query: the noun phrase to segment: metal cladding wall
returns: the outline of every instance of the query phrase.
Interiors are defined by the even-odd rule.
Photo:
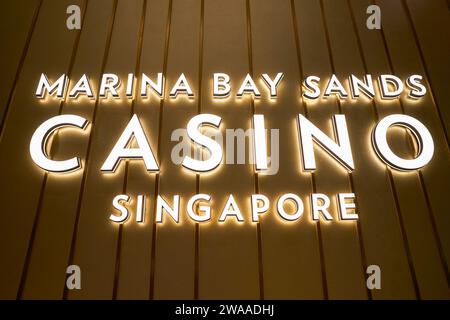
[[[368,30],[366,26],[368,0],[40,0],[0,2],[1,73],[0,82],[0,217],[0,297],[4,299],[129,299],[404,299],[449,299],[450,211],[447,198],[450,190],[450,110],[449,9],[445,0],[376,0],[382,11],[382,30]],[[189,119],[200,112],[221,115],[225,128],[250,128],[253,113],[265,114],[268,128],[280,128],[280,169],[278,175],[256,175],[252,165],[226,165],[207,175],[195,175],[170,161],[172,130],[185,127]],[[72,81],[87,72],[97,88],[100,74],[110,72],[125,78],[128,72],[155,74],[162,71],[171,82],[183,71],[197,95],[191,100],[152,99],[148,101],[121,99],[116,101],[36,99],[34,94],[41,72],[55,77],[65,72]],[[260,223],[217,223],[217,214],[231,192],[247,218],[250,213],[249,195],[259,192],[273,199],[288,191],[297,194],[355,192],[359,217],[358,222],[313,222],[307,217],[294,224],[281,223],[273,213],[266,213]],[[416,73],[425,76],[428,92],[418,103],[404,97],[394,101],[352,102],[329,99],[310,103],[300,100],[300,81],[312,73],[326,79],[333,73],[339,76],[393,74],[403,78]],[[435,141],[434,159],[423,169],[406,173],[392,170],[377,159],[370,143],[370,133],[377,120],[392,113],[404,113],[419,119],[428,127]],[[314,173],[302,172],[294,118],[300,113],[331,135],[331,115],[341,113],[346,114],[356,169],[349,174],[323,153],[317,153],[318,168]],[[81,156],[84,169],[70,174],[47,173],[32,162],[28,149],[31,136],[38,125],[54,115],[67,113],[80,115],[93,122],[86,135],[70,129],[55,134],[50,151],[55,160]],[[99,169],[133,112],[139,116],[161,167],[159,174],[146,172],[142,162],[124,162],[113,175],[102,174]],[[212,100],[210,79],[213,72],[226,72],[238,84],[248,72],[258,78],[263,73],[286,73],[277,102],[271,104],[264,95],[259,101],[228,99],[225,104]],[[155,195],[189,197],[197,193],[209,193],[213,198],[213,221],[196,225],[181,212],[181,223],[154,224]],[[144,194],[150,199],[146,223],[113,224],[108,220],[112,198],[119,193]],[[78,264],[82,271],[82,290],[65,290],[66,266]],[[66,29],[66,7],[78,3],[83,15],[81,31]],[[382,289],[366,289],[366,267],[373,264],[381,266]],[[411,154],[405,131],[393,131],[391,144],[400,154]]]

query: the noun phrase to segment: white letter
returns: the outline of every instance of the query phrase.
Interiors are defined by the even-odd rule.
[[[426,94],[427,90],[425,86],[419,82],[424,78],[420,75],[410,75],[412,76],[408,77],[406,82],[408,87],[412,90],[411,91],[408,95],[410,98],[417,99],[424,96]]]
[[[122,159],[138,159],[143,158],[147,171],[158,171],[158,166],[155,159],[147,139],[139,120],[136,114],[134,114],[106,160],[101,168],[101,171],[106,172],[114,172]],[[126,148],[133,136],[134,136],[139,148]]]
[[[401,114],[393,114],[385,117],[377,124],[373,132],[372,138],[372,142],[377,154],[385,163],[394,168],[400,170],[412,170],[419,169],[429,163],[433,156],[434,152],[434,143],[431,135],[427,128],[418,120],[409,116]],[[418,154],[415,159],[403,159],[394,154],[387,141],[387,130],[394,125],[401,126],[411,130],[418,144]]]
[[[322,149],[330,154],[345,167],[349,170],[353,170],[354,166],[348,132],[345,117],[344,115],[334,115],[333,120],[334,131],[337,136],[337,144],[332,140],[318,128],[311,123],[307,118],[300,114],[298,117],[299,132],[302,148],[303,166],[304,170],[316,170],[316,164],[314,155],[313,138],[322,148]]]
[[[253,124],[254,128],[253,133],[254,148],[255,164],[256,171],[266,170],[268,169],[267,156],[267,149],[266,130],[264,124],[264,115],[256,114],[253,117]]]
[[[89,80],[86,74],[83,74],[83,75],[75,85],[71,91],[70,90],[69,97],[72,98],[77,98],[81,93],[86,94],[90,99],[94,98],[91,87],[90,86]]]
[[[268,74],[262,74],[262,77],[267,86],[269,87],[270,91],[270,97],[272,98],[276,98],[277,96],[277,87],[281,81],[284,75],[284,74],[280,72],[279,74],[278,72],[274,80],[271,79]]]
[[[100,90],[99,95],[102,98],[107,98],[107,91],[109,91],[114,98],[118,98],[119,96],[117,90],[121,83],[119,78],[117,75],[108,73],[102,75]]]
[[[203,200],[210,201],[211,197],[210,195],[204,194],[197,194],[190,198],[188,202],[187,207],[188,214],[193,220],[198,222],[202,222],[210,220],[211,216],[211,210],[209,206],[199,205],[198,207],[198,211],[200,211],[204,213],[204,215],[198,215],[195,211],[194,213],[193,207],[196,201],[199,200]]]
[[[50,85],[49,81],[46,75],[42,73],[41,72],[40,80],[39,80],[36,92],[36,97],[40,99],[44,98],[45,96],[45,92],[47,91],[49,95],[53,95],[56,91],[56,97],[60,99],[63,99],[66,86],[67,82],[67,78],[65,74],[61,75],[55,82],[53,85]]]
[[[145,206],[145,196],[143,195],[138,195],[137,199],[136,212],[136,222],[140,223],[144,222]]]
[[[341,220],[357,220],[359,215],[355,212],[353,213],[349,213],[348,210],[352,210],[354,211],[356,207],[354,202],[346,203],[348,202],[345,201],[350,200],[354,201],[355,195],[354,193],[339,193],[338,196],[338,204]]]
[[[176,98],[179,92],[180,93],[187,93],[188,97],[193,97],[194,95],[192,91],[184,74],[183,72],[179,77],[177,81],[168,95],[172,98]]]
[[[29,149],[31,157],[36,164],[43,169],[52,172],[66,172],[77,169],[81,167],[80,159],[76,157],[63,161],[57,160],[52,160],[48,158],[47,149],[47,141],[51,134],[57,129],[68,126],[74,126],[84,130],[87,127],[88,121],[80,116],[74,115],[60,115],[51,118],[40,125],[34,133],[31,139]]]
[[[328,209],[330,205],[330,201],[329,197],[324,194],[316,193],[312,193],[311,196],[311,203],[313,214],[313,220],[317,221],[319,218],[320,213],[322,213],[325,219],[329,221],[333,219],[331,215],[328,210]],[[318,204],[320,200],[322,204]]]
[[[110,220],[114,222],[121,223],[125,222],[128,219],[129,215],[128,209],[119,202],[123,201],[127,202],[129,201],[129,197],[128,195],[120,194],[122,195],[117,195],[113,200],[112,205],[113,203],[114,208],[121,212],[121,216],[116,216],[113,214],[110,215]]]
[[[147,86],[150,86],[153,91],[160,97],[158,98],[162,98],[164,93],[164,77],[162,73],[158,73],[157,76],[157,82],[152,81],[148,76],[143,73],[142,75],[141,86],[141,97],[146,98],[147,96]]]
[[[200,133],[198,129],[203,123],[212,125],[218,128],[221,122],[221,118],[215,115],[209,114],[200,114],[195,116],[188,122],[187,129],[187,133],[191,140],[207,148],[210,152],[210,157],[206,160],[196,160],[189,156],[185,156],[183,160],[182,165],[187,168],[194,171],[203,172],[212,170],[218,166],[222,160],[223,152],[221,146],[214,140]]]
[[[302,96],[309,99],[315,99],[319,97],[320,95],[320,89],[318,86],[318,82],[320,81],[320,77],[314,76],[308,76],[304,82],[303,83],[303,87],[308,91],[303,92]]]
[[[133,73],[129,73],[128,75],[126,89],[126,96],[130,99],[134,98],[133,97],[133,90],[135,82],[135,77]]]
[[[339,98],[344,99],[348,97],[348,95],[346,91],[341,83],[338,79],[335,74],[333,74],[327,85],[324,95],[324,97],[328,97],[332,94],[335,94],[339,96]]]
[[[260,98],[260,93],[255,84],[253,80],[250,75],[251,74],[247,74],[237,94],[238,97],[242,97],[244,93],[246,93],[253,94],[255,98]]]
[[[171,216],[176,223],[179,223],[179,208],[180,196],[176,194],[173,198],[173,202],[174,204],[172,209],[169,204],[168,204],[159,194],[157,198],[156,211],[156,222],[161,224],[162,220],[162,213],[163,209]]]
[[[266,212],[269,208],[269,200],[267,196],[260,194],[252,194],[251,197],[252,222],[258,222],[259,220],[259,215]],[[262,202],[263,206],[259,206],[260,202]]]
[[[279,215],[284,219],[288,221],[294,221],[300,218],[303,214],[304,208],[303,201],[297,195],[290,193],[288,193],[283,195],[278,199],[277,206],[277,210]],[[294,214],[288,214],[284,209],[284,204],[286,200],[292,200],[295,202],[296,206],[296,210]]]
[[[380,75],[379,78],[379,85],[382,99],[393,99],[399,97],[404,88],[402,81],[397,77],[393,75]],[[396,88],[392,91],[390,91],[389,83],[393,85]]]
[[[231,87],[229,83],[230,81],[230,76],[224,73],[214,73],[213,76],[213,96],[216,98],[223,98],[228,97],[231,91]]]
[[[362,81],[357,78],[352,74],[350,77],[349,81],[351,90],[352,98],[356,98],[359,97],[361,92],[369,98],[371,99],[374,98],[375,94],[374,87],[372,80],[372,75],[368,74],[364,76],[364,81]]]
[[[234,199],[233,195],[231,193],[225,205],[219,218],[219,222],[224,222],[227,217],[230,216],[235,216],[237,220],[238,221],[243,223],[244,219],[237,204]]]

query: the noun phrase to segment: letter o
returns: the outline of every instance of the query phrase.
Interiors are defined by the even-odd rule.
[[[386,164],[396,169],[406,171],[419,169],[429,163],[433,156],[434,152],[434,143],[431,135],[427,128],[419,121],[413,117],[401,114],[395,114],[384,117],[375,127],[372,136],[372,143],[377,154]],[[412,132],[418,143],[419,149],[418,155],[413,159],[403,159],[394,154],[387,141],[387,130],[394,125],[401,126],[408,129]]]
[[[294,221],[300,218],[303,214],[304,208],[303,201],[297,195],[290,193],[286,193],[288,194],[284,194],[278,199],[277,206],[277,211],[280,216],[284,219],[288,221]],[[284,206],[283,206],[286,200],[293,200],[296,204],[296,212],[293,214],[289,214],[284,210]]]

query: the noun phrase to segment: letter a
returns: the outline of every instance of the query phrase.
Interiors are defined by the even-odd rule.
[[[67,7],[66,12],[68,14],[70,14],[67,19],[66,21],[66,25],[69,30],[72,30],[77,29],[77,30],[81,29],[81,16],[80,11],[81,13],[80,7],[77,5],[71,5]]]
[[[71,275],[67,278],[66,283],[66,285],[69,290],[77,289],[81,289],[81,270],[79,266],[77,265],[69,265],[66,270],[66,273]]]
[[[369,30],[377,29],[381,29],[381,10],[379,6],[377,5],[371,5],[367,7],[366,13],[371,15],[367,18],[366,25]]]
[[[366,285],[369,290],[377,289],[381,289],[381,271],[379,266],[377,265],[369,265],[367,268],[366,272],[369,276],[366,281]]]
[[[147,171],[158,171],[159,168],[149,144],[140,122],[136,114],[134,114],[109,155],[101,168],[101,172],[114,172],[122,159],[141,159],[144,161]],[[133,137],[138,145],[138,148],[128,148],[128,146]]]

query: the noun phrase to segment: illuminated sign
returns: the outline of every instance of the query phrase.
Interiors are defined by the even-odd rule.
[[[374,81],[378,84],[382,99],[387,100],[398,98],[407,89],[409,98],[418,99],[426,94],[426,88],[421,82],[424,78],[420,75],[411,75],[405,79],[406,87],[401,79],[395,75],[385,74],[378,76],[375,81],[369,73],[361,79],[351,74],[348,79],[349,89],[345,89],[344,83],[333,74],[328,81],[322,81],[326,90],[321,90],[320,86],[322,79],[317,76],[308,76],[302,83],[304,90],[302,97],[309,99],[318,99],[321,95],[325,98],[335,95],[342,99],[347,99],[351,93],[351,99],[356,99],[363,95],[369,98],[375,98],[375,90]],[[149,91],[161,99],[166,96],[165,77],[161,72],[153,80],[142,72],[139,84],[134,74],[129,73],[125,81],[121,80],[117,74],[106,73],[101,76],[99,99],[120,98],[118,90],[125,82],[125,96],[130,99],[134,98],[135,87],[137,84],[141,98],[149,98]],[[43,98],[48,95],[61,99],[65,98],[68,91],[68,98],[73,99],[83,95],[94,99],[93,89],[88,77],[85,73],[71,88],[67,88],[69,78],[64,74],[52,83],[45,74],[41,74],[36,91],[36,98]],[[225,98],[230,96],[232,87],[230,76],[224,73],[213,73],[213,98]],[[171,87],[169,93],[169,98],[177,98],[180,93],[192,98],[195,96],[186,77],[182,72]],[[257,99],[261,97],[261,91],[250,74],[247,74],[237,90],[236,97],[240,98],[247,94]],[[260,79],[265,89],[269,91],[270,98],[276,98],[278,94],[277,89],[285,74],[279,71],[273,79],[267,74],[262,74]]]
[[[380,161],[396,170],[407,171],[420,169],[431,161],[434,151],[433,139],[428,129],[419,120],[405,114],[393,114],[380,119],[373,127],[368,143],[375,151]],[[405,92],[412,99],[419,99],[426,94],[426,88],[422,83],[422,75],[412,75],[403,80],[396,76],[387,74],[376,77],[368,74],[361,78],[351,75],[348,79],[340,80],[333,74],[326,82],[316,76],[309,76],[299,85],[302,99],[314,100],[335,97],[339,99],[374,99],[378,91],[382,100],[393,100]],[[337,114],[330,119],[335,133],[330,137],[301,114],[296,116],[299,151],[303,170],[311,172],[316,169],[314,145],[320,146],[324,152],[350,172],[356,170],[345,115]],[[131,73],[123,80],[117,74],[106,73],[101,76],[98,95],[99,99],[134,99],[137,91],[141,98],[150,98],[150,93],[155,98],[162,99],[168,95],[170,99],[176,99],[180,94],[192,99],[195,95],[185,75],[181,73],[166,92],[166,77],[159,72],[154,78],[141,73],[139,80]],[[105,174],[113,174],[123,161],[143,161],[148,172],[159,172],[160,168],[146,134],[137,115],[133,115],[99,169]],[[66,114],[53,117],[45,121],[35,131],[30,140],[30,155],[35,164],[47,172],[61,173],[81,170],[81,159],[75,155],[67,160],[54,160],[47,154],[49,137],[56,131],[70,126],[81,131],[88,129],[89,121],[77,115]],[[221,117],[213,114],[204,113],[193,116],[188,122],[185,129],[188,137],[193,145],[206,150],[209,156],[200,158],[185,155],[180,163],[183,167],[196,174],[213,171],[223,163],[224,153],[222,145],[204,132],[204,128],[217,132],[222,130]],[[37,98],[76,99],[83,95],[92,99],[95,95],[88,77],[85,73],[68,89],[68,76],[62,75],[52,82],[45,74],[41,74],[35,93]],[[340,193],[330,196],[315,192],[306,198],[310,203],[312,221],[333,219],[328,209],[332,200],[337,202],[340,220],[358,220],[354,193]],[[262,174],[269,170],[267,132],[264,115],[255,113],[252,117],[251,139],[255,173]],[[284,74],[280,72],[273,76],[262,73],[259,86],[248,73],[237,87],[236,99],[248,95],[254,99],[261,99],[261,88],[267,91],[268,98],[276,99]],[[390,127],[399,126],[411,131],[417,146],[417,153],[410,159],[401,158],[390,148],[387,136]],[[294,193],[285,193],[276,200],[276,212],[283,221],[298,221],[304,213],[304,200]],[[210,194],[197,194],[187,200],[186,213],[195,222],[211,221]],[[164,213],[178,224],[180,213],[180,195],[176,195],[168,202],[159,194],[156,201],[155,223],[162,223]],[[212,99],[222,99],[231,96],[232,84],[230,76],[224,73],[213,73],[212,78]],[[128,195],[117,195],[112,202],[115,212],[109,217],[112,222],[123,223],[130,218],[129,206],[132,198]],[[231,218],[239,222],[245,222],[242,213],[231,193],[225,205],[221,208],[218,222],[224,222]],[[269,210],[270,200],[262,194],[254,194],[250,198],[252,222],[258,222],[261,215]],[[137,223],[143,222],[145,211],[145,195],[138,195],[135,210]],[[120,97],[119,88],[125,84],[125,97]],[[135,148],[129,145],[134,138]],[[292,207],[286,211],[286,202]]]

